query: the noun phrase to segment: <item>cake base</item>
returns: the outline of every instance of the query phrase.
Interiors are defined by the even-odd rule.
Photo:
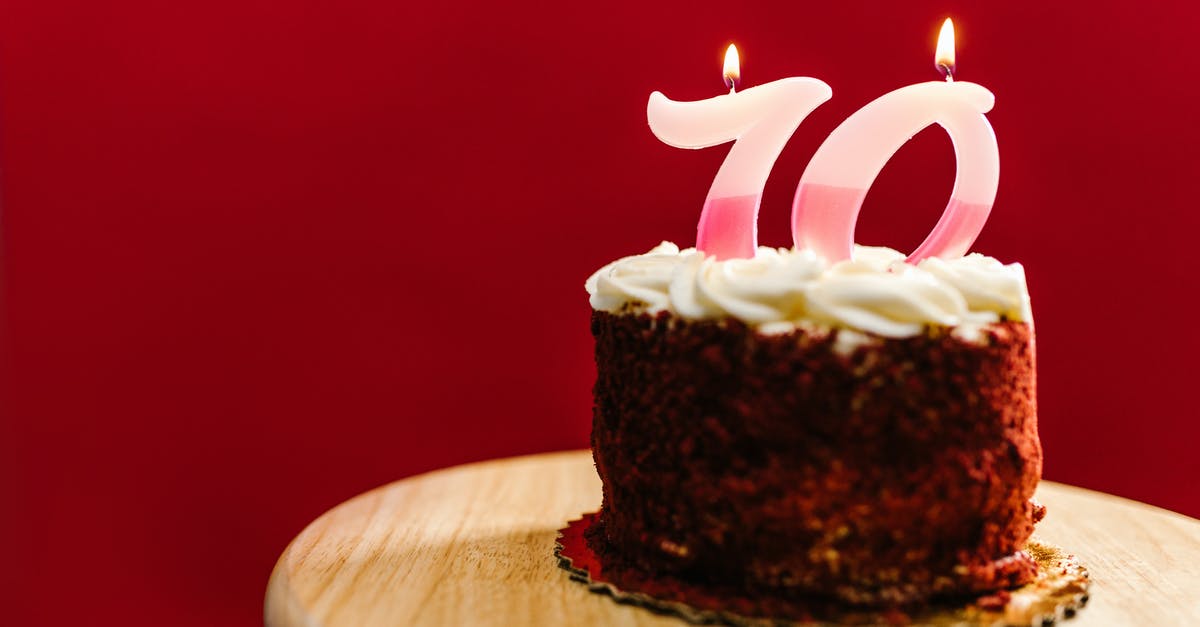
[[[560,567],[569,572],[572,580],[585,584],[591,591],[610,595],[617,602],[639,606],[658,613],[673,615],[695,624],[760,625],[791,623],[830,622],[855,625],[917,623],[935,625],[963,624],[1002,625],[1047,625],[1071,616],[1087,602],[1090,582],[1087,571],[1074,557],[1051,545],[1031,540],[1025,549],[1037,562],[1038,572],[1034,581],[1021,587],[975,598],[947,599],[919,607],[878,609],[849,607],[827,599],[783,597],[751,598],[734,589],[692,583],[675,577],[648,573],[608,560],[606,565],[599,554],[588,545],[585,534],[598,518],[597,512],[569,522],[560,532],[555,551]]]

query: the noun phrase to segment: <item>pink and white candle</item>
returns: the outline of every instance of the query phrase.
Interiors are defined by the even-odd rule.
[[[674,147],[697,149],[735,141],[709,189],[698,226],[696,248],[721,260],[754,257],[757,249],[757,218],[764,186],[775,161],[792,134],[806,116],[833,96],[830,87],[818,79],[806,77],[789,77],[737,92],[736,87],[739,71],[736,48],[732,44],[726,52],[725,77],[731,93],[705,100],[688,102],[673,101],[658,91],[651,94],[647,107],[647,117],[651,129],[660,140]]]
[[[911,264],[930,256],[952,258],[964,255],[976,239],[991,210],[998,187],[999,159],[995,135],[985,115],[994,105],[994,94],[978,84],[953,81],[954,56],[952,23],[947,19],[940,34],[935,64],[946,73],[946,80],[915,84],[890,92],[866,105],[839,125],[814,154],[798,185],[791,217],[796,248],[809,248],[832,263],[851,258],[856,220],[868,190],[887,161],[914,135],[934,122],[944,128],[951,138],[957,162],[957,175],[948,205],[928,237],[907,259]]]

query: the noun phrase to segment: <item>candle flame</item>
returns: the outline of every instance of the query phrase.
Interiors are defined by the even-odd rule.
[[[945,76],[947,81],[952,81],[955,67],[955,36],[953,23],[951,19],[947,17],[942,26],[937,40],[935,56],[935,67]]]
[[[723,75],[726,86],[730,88],[731,92],[736,90],[736,86],[740,78],[740,61],[738,51],[734,44],[730,44],[726,51],[724,59]]]

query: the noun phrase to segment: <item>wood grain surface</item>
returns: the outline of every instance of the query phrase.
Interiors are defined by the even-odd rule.
[[[268,626],[481,625],[612,625],[681,627],[682,621],[616,602],[569,580],[553,555],[556,533],[566,521],[599,508],[601,487],[587,450],[506,459],[450,468],[398,481],[353,498],[313,521],[283,552],[268,583],[264,616]],[[1090,602],[1076,617],[1062,623],[1066,627],[1105,625],[1200,625],[1200,521],[1130,500],[1044,481],[1037,496],[1048,508],[1048,517],[1039,524],[1036,537],[1075,553],[1092,574],[1093,584]]]

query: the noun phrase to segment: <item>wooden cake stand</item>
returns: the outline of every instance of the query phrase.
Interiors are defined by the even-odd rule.
[[[624,625],[681,627],[682,620],[618,603],[571,580],[553,557],[557,530],[581,514],[598,509],[602,490],[587,450],[512,458],[450,468],[391,483],[356,497],[322,515],[293,540],[280,557],[267,586],[265,617],[267,626],[526,625]],[[1048,508],[1048,516],[1038,525],[1036,537],[1075,553],[1092,574],[1091,600],[1075,617],[1060,623],[1065,627],[1104,625],[1200,625],[1200,521],[1165,510],[1109,495],[1045,481],[1036,495]]]

